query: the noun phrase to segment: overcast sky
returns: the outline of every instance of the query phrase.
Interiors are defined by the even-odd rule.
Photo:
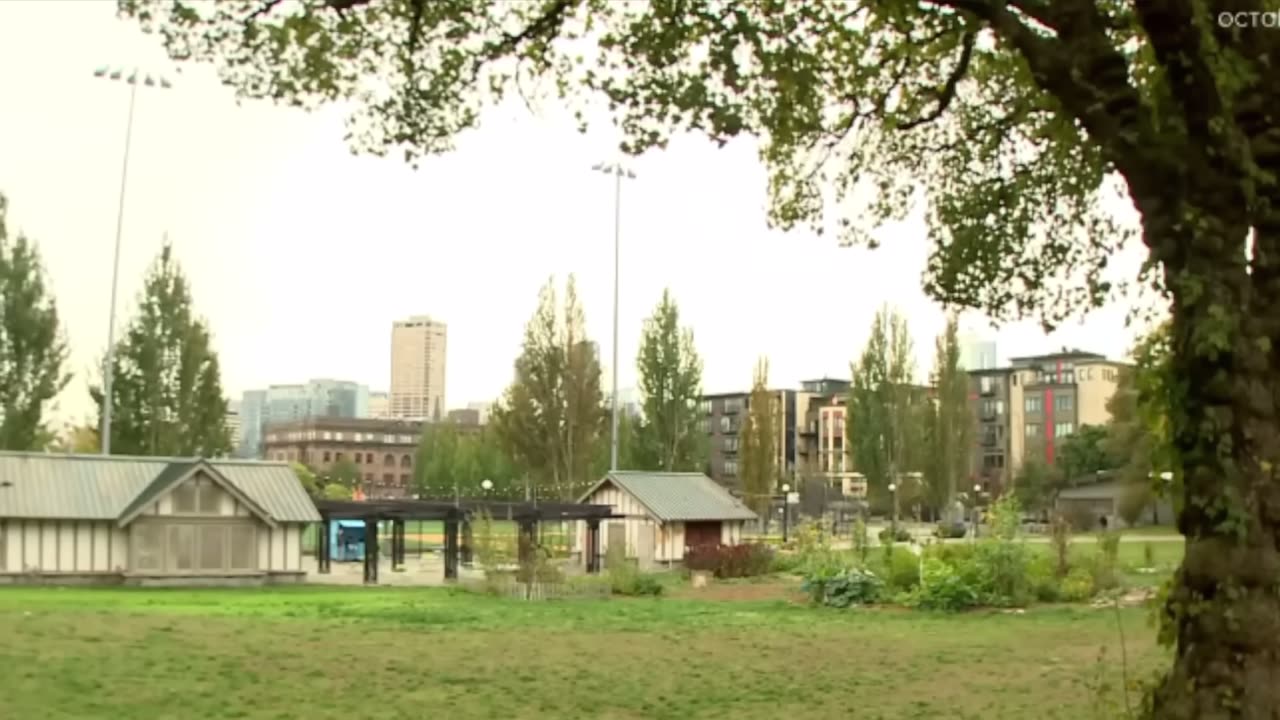
[[[449,323],[447,405],[495,399],[505,386],[539,287],[551,275],[577,274],[591,332],[610,364],[614,195],[611,180],[590,171],[591,164],[610,158],[617,139],[605,121],[583,136],[552,106],[533,114],[520,103],[495,109],[446,156],[429,159],[415,172],[398,159],[354,158],[343,143],[342,108],[307,114],[262,103],[237,104],[208,67],[185,67],[178,76],[155,41],[114,16],[114,1],[0,1],[0,188],[10,199],[10,227],[39,242],[71,345],[74,379],[58,403],[61,417],[80,418],[92,410],[86,387],[106,343],[111,262],[128,102],[128,85],[92,77],[93,68],[108,63],[162,70],[174,80],[173,90],[141,89],[137,103],[125,209],[119,311],[121,327],[133,311],[143,275],[167,232],[193,285],[196,308],[211,324],[229,398],[247,389],[320,377],[356,380],[382,390],[388,385],[391,322],[413,314],[429,314]],[[909,316],[922,369],[927,368],[944,315],[919,289],[927,248],[919,220],[880,230],[885,246],[875,251],[838,248],[830,237],[770,232],[765,224],[765,176],[750,141],[720,149],[694,135],[630,163],[639,177],[623,187],[620,384],[633,385],[640,324],[668,285],[704,357],[707,392],[748,387],[756,356],[770,356],[772,385],[788,386],[823,375],[846,377],[880,303],[895,304]],[[1110,307],[1045,337],[1032,322],[1000,328],[1000,357],[1038,353],[1068,344],[1121,358],[1132,342],[1121,307]]]

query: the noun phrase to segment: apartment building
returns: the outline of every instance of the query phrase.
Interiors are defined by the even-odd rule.
[[[866,496],[866,481],[863,475],[854,471],[852,452],[847,440],[846,427],[850,380],[824,378],[819,380],[804,381],[801,385],[807,408],[799,435],[801,442],[798,461],[799,473],[809,479],[818,479],[831,494],[846,498],[861,498]]]
[[[700,404],[703,427],[709,438],[709,460],[708,474],[719,483],[732,489],[741,489],[739,469],[741,442],[740,433],[750,408],[750,392],[703,395]],[[797,469],[801,441],[799,433],[808,410],[809,394],[790,390],[771,390],[770,394],[776,415],[777,439],[777,455],[780,478],[793,476]]]
[[[389,396],[389,415],[393,418],[420,420],[440,420],[446,412],[445,393],[447,337],[447,324],[427,316],[413,316],[406,320],[393,322],[391,342],[391,374]]]
[[[1058,444],[1084,425],[1105,425],[1110,419],[1106,406],[1116,389],[1120,372],[1126,365],[1099,354],[1065,348],[1056,353],[1011,359],[1008,368],[970,371],[971,401],[977,416],[976,451],[974,459],[974,474],[980,481],[1004,487],[1010,483],[1025,460],[1035,456],[1050,464],[1054,463]]]

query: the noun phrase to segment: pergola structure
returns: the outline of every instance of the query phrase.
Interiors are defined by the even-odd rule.
[[[511,502],[463,499],[453,501],[437,500],[386,499],[365,501],[319,500],[314,503],[322,518],[317,557],[318,571],[323,574],[331,572],[331,522],[337,520],[364,520],[365,526],[364,583],[377,584],[380,553],[379,522],[391,522],[391,564],[394,571],[405,563],[405,520],[443,521],[444,530],[444,578],[456,581],[460,562],[469,562],[473,548],[471,522],[476,515],[486,513],[491,519],[515,522],[518,526],[520,563],[528,562],[536,550],[534,541],[539,522],[586,521],[587,532],[584,550],[587,573],[598,573],[600,568],[599,527],[602,520],[616,517],[611,506],[552,502]]]

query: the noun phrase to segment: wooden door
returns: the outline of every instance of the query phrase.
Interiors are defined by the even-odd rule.
[[[721,522],[691,522],[685,524],[685,546],[690,548],[721,544]]]
[[[616,521],[608,521],[606,556],[610,553],[618,553],[624,559],[629,556],[626,546],[626,527],[623,521]]]

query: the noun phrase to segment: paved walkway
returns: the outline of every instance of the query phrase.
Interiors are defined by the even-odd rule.
[[[434,554],[424,555],[420,558],[408,556],[403,570],[398,572],[392,570],[389,560],[383,558],[379,565],[378,584],[384,586],[445,586],[443,557]],[[332,562],[329,574],[320,574],[315,556],[306,556],[303,562],[307,583],[321,585],[363,585],[363,562]],[[459,567],[459,580],[483,580],[482,570]]]

